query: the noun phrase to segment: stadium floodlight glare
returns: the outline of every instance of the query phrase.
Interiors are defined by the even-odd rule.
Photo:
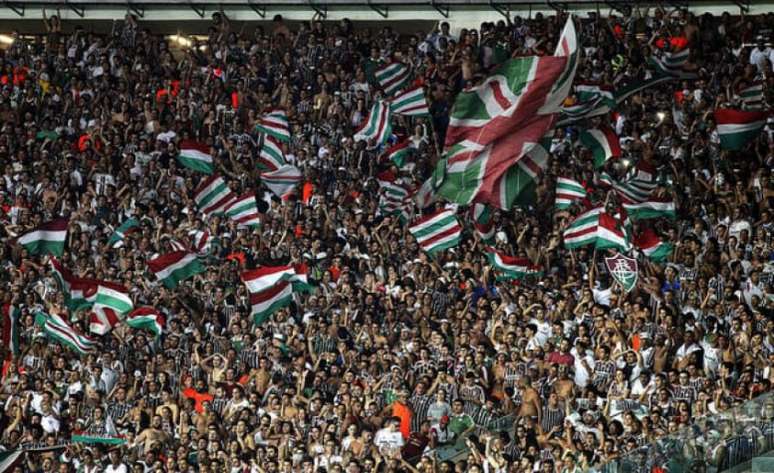
[[[169,36],[169,39],[175,42],[179,45],[183,47],[189,47],[192,45],[192,41],[183,36],[179,35],[171,35],[173,36]]]
[[[15,38],[9,35],[4,34],[0,34],[0,43],[4,44],[9,45],[13,44],[15,42]]]

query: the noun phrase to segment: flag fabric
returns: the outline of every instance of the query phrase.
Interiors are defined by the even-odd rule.
[[[180,151],[178,157],[178,161],[185,167],[195,171],[210,175],[214,172],[214,164],[212,155],[210,153],[210,147],[206,144],[190,140],[183,140],[180,144]]]
[[[564,59],[562,71],[554,81],[550,91],[546,98],[545,103],[540,110],[539,114],[556,114],[560,112],[562,105],[569,93],[572,87],[578,64],[579,54],[579,47],[577,35],[572,15],[570,15],[567,20],[554,53],[554,57]]]
[[[248,192],[231,202],[225,209],[225,215],[240,226],[260,226],[260,217],[258,212],[256,199],[254,193]]]
[[[404,167],[411,152],[410,143],[408,137],[398,142],[386,150],[384,154],[387,159],[388,159],[396,166],[400,169]]]
[[[595,244],[595,248],[602,249],[614,248],[620,251],[627,251],[630,247],[630,242],[620,221],[608,213],[603,212],[599,214],[598,225]]]
[[[410,233],[414,236],[420,247],[427,253],[432,254],[451,248],[459,244],[462,229],[453,211],[449,210],[442,210],[433,214],[421,218],[413,222],[409,228]]]
[[[21,464],[24,458],[25,450],[20,449],[18,450],[12,450],[0,451],[0,473],[3,473],[13,471],[17,466]]]
[[[165,319],[163,315],[153,307],[140,307],[129,313],[126,319],[127,325],[135,329],[147,330],[154,334],[155,337],[160,336],[165,325]]]
[[[174,289],[181,282],[205,271],[204,267],[199,261],[196,254],[184,251],[178,251],[159,256],[147,262],[149,268],[160,282],[167,288]]]
[[[458,94],[451,111],[445,142],[447,152],[460,143],[469,143],[483,147],[506,135],[529,121],[534,122],[541,108],[545,105],[554,84],[562,73],[566,61],[564,57],[528,57],[511,59],[502,64],[493,75],[489,77],[481,84]],[[536,140],[543,134],[545,129],[532,139]]]
[[[649,61],[658,74],[671,76],[688,78],[689,75],[684,70],[690,55],[690,49],[687,48],[677,52],[665,52],[662,57],[652,56]]]
[[[58,342],[68,347],[80,355],[84,355],[93,352],[96,347],[96,342],[91,338],[81,334],[78,330],[71,326],[61,317],[55,314],[50,315],[39,311],[35,316],[35,321],[37,325],[41,327],[43,331],[49,338]]]
[[[760,82],[753,83],[754,84],[739,91],[739,96],[742,103],[742,111],[762,111],[764,107],[764,85]]]
[[[287,164],[274,171],[261,173],[261,180],[274,194],[283,199],[286,199],[296,192],[296,188],[302,178],[301,172],[297,167]]]
[[[651,197],[643,202],[623,202],[623,205],[630,219],[634,221],[639,220],[659,218],[676,218],[675,203],[671,198],[665,198]]]
[[[663,262],[670,256],[673,250],[673,245],[660,239],[654,230],[647,226],[639,235],[635,236],[633,243],[634,246],[643,252],[646,257],[655,262]]]
[[[490,247],[486,254],[489,263],[498,274],[498,280],[522,279],[528,276],[538,276],[542,275],[542,271],[538,265],[534,265],[528,258],[515,257],[506,255]]]
[[[410,191],[401,185],[386,181],[380,181],[380,192],[381,196],[380,201],[380,209],[387,215],[393,214],[395,212],[402,209],[410,200]]]
[[[406,64],[399,62],[394,62],[384,65],[375,71],[375,77],[381,88],[387,96],[391,96],[406,86],[410,79],[410,69]]]
[[[640,160],[627,178],[623,182],[619,182],[606,173],[601,173],[599,179],[600,183],[612,187],[613,191],[624,201],[632,203],[639,203],[647,201],[652,193],[657,188],[656,177],[656,171],[650,163],[643,160]]]
[[[599,103],[603,103],[612,109],[616,106],[616,97],[613,89],[609,87],[597,84],[591,84],[586,83],[582,84],[576,84],[574,87],[577,98],[579,102],[589,102],[599,100]]]
[[[552,125],[552,116],[538,116],[518,130],[512,132],[488,145],[483,146],[471,141],[464,141],[453,145],[439,162],[438,166],[443,172],[443,180],[436,193],[451,202],[466,205],[474,201],[489,203],[499,208],[510,208],[508,197],[514,195],[515,188],[508,186],[510,178],[501,179],[512,166],[517,164],[538,145],[538,140]]]
[[[758,111],[741,111],[729,109],[719,109],[714,112],[715,119],[717,124],[717,132],[720,139],[721,148],[729,150],[741,150],[750,142],[754,140],[763,128],[766,123],[766,113]]]
[[[270,135],[266,135],[259,154],[258,163],[259,169],[263,171],[275,171],[286,164],[284,152],[281,147],[281,143],[277,139]]]
[[[587,197],[587,193],[582,184],[575,180],[561,177],[559,177],[556,182],[555,203],[555,208],[561,210],[569,208],[574,202],[582,200]]]
[[[424,87],[420,86],[411,87],[404,90],[390,100],[391,112],[398,115],[417,116],[429,115],[429,108],[425,96]]]
[[[591,209],[578,215],[563,233],[564,246],[569,249],[572,249],[595,243],[597,235],[597,229],[599,225],[599,215],[604,212],[604,208],[600,206]]]
[[[369,141],[373,140],[376,146],[378,146],[385,143],[391,134],[390,113],[390,105],[387,101],[379,100],[373,104],[367,119],[354,134],[354,141]]]
[[[310,292],[314,288],[307,282],[306,267],[301,265],[299,266],[263,266],[242,273],[241,278],[245,284],[250,295],[250,301],[255,325],[266,321],[276,311],[291,304],[293,293]]]
[[[192,239],[192,248],[198,255],[203,256],[209,254],[211,247],[211,236],[208,230],[193,230],[188,233]],[[176,251],[185,250],[185,248],[182,244],[181,247],[176,249]]]
[[[579,136],[580,142],[586,147],[591,150],[594,160],[594,168],[601,168],[609,159],[620,157],[622,153],[618,137],[611,127],[604,126],[598,129],[588,129],[581,132]]]
[[[90,315],[90,332],[100,335],[106,334],[120,322],[123,315],[127,313],[133,309],[133,302],[127,289],[123,285],[105,281],[97,281],[97,288],[93,297],[87,298],[92,304],[92,312]]]
[[[53,274],[64,297],[66,307],[72,312],[92,306],[90,300],[96,292],[97,286],[95,280],[80,278],[75,276],[66,268],[61,263],[57,258],[53,257],[49,260],[52,267]]]
[[[526,154],[497,181],[493,184],[493,189],[488,196],[480,195],[476,200],[480,202],[486,201],[492,205],[503,210],[508,210],[515,205],[526,207],[534,206],[537,201],[537,185],[538,179],[548,165],[548,150],[551,147],[545,144],[545,139],[533,145]]]
[[[275,109],[260,117],[255,128],[258,132],[264,133],[265,135],[273,137],[282,142],[290,142],[290,132],[289,123],[286,112],[281,109]]]
[[[4,304],[2,307],[3,327],[2,338],[3,346],[7,348],[9,351],[11,359],[16,359],[20,352],[20,342],[19,337],[20,329],[19,324],[21,312],[17,306],[12,304]]]
[[[221,214],[225,209],[236,197],[222,177],[215,175],[202,180],[195,192],[194,199],[199,209],[206,216]]]
[[[495,231],[494,224],[492,220],[492,210],[490,206],[486,204],[476,203],[470,207],[470,211],[474,229],[482,242],[486,244],[492,244],[495,239]]]
[[[140,226],[140,222],[134,218],[128,218],[117,228],[108,240],[108,244],[113,248],[115,248],[123,245],[123,241],[128,233]]]
[[[128,441],[124,438],[118,437],[103,436],[83,434],[75,434],[71,436],[71,442],[76,443],[91,444],[95,444],[115,446],[122,445]]]
[[[23,246],[30,255],[43,255],[47,254],[57,256],[61,256],[64,252],[65,243],[69,221],[67,218],[58,218],[45,223],[34,230],[23,235],[17,239],[17,242]]]

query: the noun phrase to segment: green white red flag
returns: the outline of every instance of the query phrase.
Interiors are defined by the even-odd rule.
[[[622,152],[618,138],[613,129],[607,126],[604,126],[597,129],[588,129],[581,132],[579,136],[580,142],[592,152],[595,168],[600,168],[609,160],[615,158],[619,158]]]
[[[425,97],[424,86],[420,86],[410,87],[401,91],[400,93],[390,100],[392,113],[400,115],[411,116],[420,116],[429,115],[429,108]]]
[[[263,266],[242,273],[241,278],[248,290],[255,324],[260,324],[266,321],[276,311],[291,304],[294,293],[309,292],[314,289],[307,281],[307,270],[304,265],[296,266]]]
[[[410,80],[410,69],[406,64],[399,62],[394,62],[383,66],[376,70],[375,77],[381,88],[387,96],[392,96],[406,86]]]
[[[280,141],[286,142],[290,142],[290,130],[289,123],[286,112],[281,109],[274,109],[261,117],[256,124],[256,131],[260,132],[273,137]]]
[[[407,137],[393,145],[384,152],[385,158],[390,160],[398,169],[402,169],[405,165],[411,153],[410,141]]]
[[[248,192],[231,202],[224,210],[226,217],[235,222],[240,226],[250,227],[251,226],[258,226],[261,224],[254,192]]]
[[[96,342],[89,337],[82,334],[68,323],[60,316],[56,314],[47,314],[43,312],[38,312],[35,316],[35,322],[49,338],[73,350],[81,356],[95,351],[96,347]]]
[[[648,219],[663,218],[676,218],[676,213],[674,200],[668,197],[656,197],[654,196],[643,202],[623,202],[623,206],[629,217],[632,221]]]
[[[192,170],[210,175],[214,172],[214,164],[212,155],[210,153],[210,147],[203,143],[190,140],[183,140],[180,144],[180,151],[178,157],[178,161],[184,166]]]
[[[414,236],[420,247],[427,253],[432,254],[457,246],[460,241],[462,228],[457,220],[454,212],[450,210],[442,210],[433,214],[421,218],[413,222],[409,228],[410,233]]]
[[[567,178],[561,177],[557,178],[555,196],[555,208],[561,210],[571,207],[574,202],[581,201],[587,197],[587,193],[586,190],[580,182]]]
[[[489,248],[486,254],[488,261],[498,275],[498,280],[521,279],[530,276],[542,276],[542,271],[540,266],[533,264],[528,258],[524,258],[509,256],[502,253],[493,248]]]
[[[492,208],[486,204],[476,203],[470,207],[470,211],[474,229],[482,242],[486,244],[492,244],[495,239],[495,230],[492,215]]]
[[[204,267],[200,262],[195,253],[184,251],[177,251],[171,253],[165,254],[152,259],[147,262],[149,268],[154,274],[159,282],[169,289],[175,289],[181,282],[205,271]]]
[[[236,196],[227,185],[223,178],[217,175],[212,175],[202,181],[195,192],[194,199],[200,211],[206,216],[221,214],[229,204],[235,200]]]
[[[755,139],[766,124],[766,113],[758,111],[743,111],[728,109],[719,109],[714,112],[715,119],[717,124],[717,132],[720,140],[721,148],[729,150],[740,150]]]
[[[753,84],[744,88],[739,91],[739,96],[742,103],[742,110],[747,111],[762,111],[764,107],[764,102],[765,98],[764,91],[764,86],[762,82],[756,82]]]
[[[67,218],[58,218],[43,224],[32,231],[26,233],[17,239],[17,243],[23,246],[30,255],[50,255],[61,256],[64,252],[66,238],[69,221]]]
[[[261,182],[265,185],[276,195],[282,199],[285,200],[296,193],[296,189],[302,178],[302,173],[298,168],[289,164],[287,164],[274,171],[261,173]]]
[[[135,329],[139,329],[149,331],[156,337],[160,336],[165,325],[165,318],[159,311],[152,307],[146,307],[140,307],[129,313],[126,319],[126,324]]]
[[[259,154],[258,163],[258,168],[263,171],[275,171],[286,164],[285,155],[281,144],[277,139],[270,135],[266,135]]]
[[[670,256],[673,250],[672,244],[668,242],[664,242],[651,227],[647,227],[638,235],[636,235],[633,241],[633,245],[640,250],[641,250],[646,257],[655,262],[663,262]]]
[[[379,100],[374,103],[370,111],[367,119],[355,133],[353,137],[355,141],[360,141],[373,142],[375,147],[384,144],[390,136],[391,132],[390,116],[391,114],[389,101]]]

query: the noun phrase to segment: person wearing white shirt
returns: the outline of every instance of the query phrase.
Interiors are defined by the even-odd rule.
[[[569,353],[574,356],[574,381],[579,388],[585,388],[589,381],[595,365],[592,351],[587,350],[583,343],[579,340]]]
[[[770,60],[772,53],[772,49],[764,44],[764,39],[759,37],[756,47],[752,50],[750,54],[750,58],[749,62],[757,67],[759,72],[764,72],[765,65],[767,60]]]
[[[104,472],[107,473],[128,473],[128,469],[126,465],[121,462],[120,448],[115,448],[109,452],[110,464],[105,467]]]
[[[400,424],[400,418],[392,418],[387,421],[387,425],[383,428],[377,431],[374,437],[374,443],[381,452],[394,452],[401,449],[405,443],[402,434],[398,429]]]

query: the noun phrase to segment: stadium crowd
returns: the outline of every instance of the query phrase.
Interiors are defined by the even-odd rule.
[[[393,170],[408,182],[423,182],[437,161],[456,93],[484,79],[502,50],[512,57],[552,53],[565,19],[555,16],[516,17],[453,34],[445,22],[432,31],[398,35],[391,27],[363,29],[348,22],[283,22],[237,28],[217,13],[205,39],[185,47],[148,29],[130,15],[103,37],[50,16],[46,36],[16,40],[0,58],[0,304],[20,307],[20,354],[13,360],[4,346],[0,443],[6,451],[26,450],[14,471],[57,472],[580,472],[769,391],[774,378],[773,207],[774,130],[770,124],[743,152],[721,151],[711,111],[735,100],[740,86],[762,80],[770,104],[774,81],[774,16],[699,15],[659,9],[576,19],[583,53],[575,80],[618,87],[648,73],[648,57],[656,50],[690,48],[690,64],[699,79],[662,83],[626,99],[611,118],[624,150],[624,161],[649,160],[658,171],[659,193],[675,197],[678,218],[646,221],[675,248],[665,263],[643,261],[638,287],[625,294],[603,268],[603,251],[565,249],[560,238],[568,220],[553,207],[556,176],[570,177],[595,188],[590,154],[577,145],[574,126],[557,128],[534,204],[494,213],[497,247],[506,254],[525,256],[545,269],[541,276],[515,282],[494,279],[482,242],[461,212],[466,229],[460,245],[432,258],[422,252],[399,218],[380,214],[377,175],[392,165],[352,135],[380,93],[374,70],[393,59],[411,65],[415,83],[424,85],[431,113],[428,118],[398,117],[392,133],[409,137],[413,151],[408,167]],[[160,337],[122,325],[97,338],[98,348],[83,357],[44,336],[35,321],[37,311],[69,315],[46,256],[28,255],[15,238],[58,216],[70,217],[63,264],[77,275],[122,283],[138,306],[153,306],[167,321]],[[259,228],[242,228],[225,218],[201,218],[192,196],[202,174],[181,166],[176,158],[182,138],[205,142],[235,193],[256,190],[262,215]],[[285,158],[304,172],[295,198],[279,199],[262,185],[255,162],[262,142],[253,129],[263,111],[284,107],[292,128]],[[315,289],[256,325],[240,272],[248,267],[306,263]],[[205,228],[213,237],[206,271],[170,290],[157,283],[145,261],[174,249],[172,243]],[[117,248],[107,242],[117,226],[131,216],[141,223]],[[71,442],[73,434],[124,439],[114,444]],[[75,312],[73,322],[85,335],[90,330],[84,312]],[[447,460],[442,453],[455,448],[464,454]]]

